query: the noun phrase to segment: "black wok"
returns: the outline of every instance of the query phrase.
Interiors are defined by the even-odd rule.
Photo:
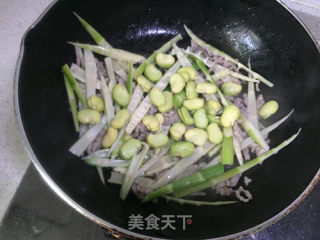
[[[188,1],[176,0],[106,1],[62,0],[54,3],[27,32],[23,41],[16,71],[15,94],[16,111],[25,144],[35,165],[51,188],[62,198],[81,213],[96,222],[108,228],[121,233],[137,237],[149,237],[185,239],[216,238],[220,237],[235,238],[266,227],[286,214],[298,204],[310,191],[319,178],[320,154],[320,101],[318,95],[320,91],[320,58],[318,50],[311,36],[296,18],[277,1],[249,0],[196,0]],[[189,41],[183,29],[183,24],[187,25],[200,37],[246,64],[250,56],[253,69],[260,73],[276,85],[272,88],[261,86],[267,99],[273,98],[281,102],[279,113],[266,124],[275,121],[294,108],[294,113],[288,122],[271,134],[272,145],[276,145],[302,127],[302,133],[294,143],[263,164],[249,171],[246,175],[253,179],[253,183],[248,187],[255,197],[250,203],[216,207],[204,207],[186,206],[160,200],[158,204],[149,203],[141,204],[132,194],[125,202],[118,199],[119,187],[109,184],[105,187],[101,185],[95,168],[90,167],[68,152],[68,148],[75,142],[78,137],[74,130],[61,72],[61,65],[74,61],[74,48],[67,44],[68,41],[93,42],[71,12],[76,12],[98,29],[113,46],[148,55],[155,49],[178,33],[182,34],[185,39],[178,44],[185,47]],[[186,230],[182,230],[182,223],[177,221],[176,230],[128,230],[128,217],[133,214],[140,214],[146,217],[152,213],[159,217],[166,214],[175,215],[192,215],[192,224],[186,225]]]

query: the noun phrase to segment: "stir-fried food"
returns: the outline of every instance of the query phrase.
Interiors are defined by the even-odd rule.
[[[265,119],[278,117],[276,113],[280,106],[273,98],[265,103],[263,94],[259,91],[259,83],[271,88],[274,84],[250,68],[250,62],[246,65],[200,39],[189,29],[185,26],[185,30],[191,39],[191,45],[186,49],[180,48],[177,44],[182,38],[180,34],[174,37],[146,58],[136,53],[114,48],[91,26],[79,16],[77,17],[81,23],[97,44],[70,43],[76,48],[76,61],[70,66],[64,65],[62,69],[75,129],[79,134],[79,138],[69,150],[88,164],[97,167],[102,183],[105,184],[104,167],[110,169],[111,173],[108,183],[121,185],[120,198],[125,200],[130,190],[145,202],[161,197],[171,201],[182,203],[200,205],[217,205],[230,204],[237,201],[219,201],[209,202],[182,198],[198,194],[205,190],[214,191],[223,196],[227,195],[246,202],[252,198],[251,193],[244,189],[252,180],[243,175],[246,171],[263,162],[291,143],[299,134],[300,130],[279,145],[273,148],[267,135],[288,119],[292,112],[265,128]],[[243,179],[244,186],[240,186]]]

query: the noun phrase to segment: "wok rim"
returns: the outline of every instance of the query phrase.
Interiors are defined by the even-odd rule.
[[[33,151],[26,135],[22,121],[20,112],[18,90],[19,84],[20,70],[25,48],[25,39],[30,30],[32,30],[42,19],[47,13],[59,0],[53,0],[33,23],[28,27],[23,36],[20,44],[20,48],[18,58],[16,64],[14,76],[13,95],[15,113],[19,129],[22,136],[23,144],[32,162],[48,186],[63,200],[70,206],[78,212],[87,218],[105,228],[114,236],[118,238],[122,236],[132,237],[142,239],[161,239],[142,234],[136,233],[117,226],[100,218],[83,207],[66,194],[55,182],[48,174],[39,161]],[[238,239],[262,230],[270,226],[287,215],[301,203],[310,193],[320,179],[320,167],[316,174],[305,190],[289,205],[283,210],[274,216],[260,224],[246,230],[226,236],[215,238],[209,238],[215,240]],[[302,26],[311,38],[320,54],[320,46],[311,32],[301,20],[296,16],[294,12],[287,7],[281,0],[276,0],[280,6],[287,10]]]

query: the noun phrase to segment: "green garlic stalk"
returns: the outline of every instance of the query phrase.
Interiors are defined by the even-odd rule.
[[[221,160],[223,165],[233,165],[234,161],[234,154],[233,141],[233,137],[232,128],[230,127],[226,128],[224,128],[223,133],[224,131],[224,135],[222,143]]]
[[[215,166],[202,170],[191,175],[166,185],[158,189],[147,195],[143,201],[144,202],[146,202],[159,197],[165,195],[172,193],[176,193],[190,187],[206,181],[214,177],[221,175],[224,171],[224,168],[222,164]]]
[[[74,93],[72,88],[65,74],[64,75],[64,80],[68,97],[71,110],[74,124],[76,132],[79,132],[79,123],[77,115],[78,115],[77,109],[77,105]]]
[[[73,89],[78,97],[82,105],[86,108],[88,107],[85,99],[81,92],[81,91],[74,77],[73,76],[69,67],[66,63],[62,68],[62,70],[66,77],[70,85]]]
[[[236,203],[238,203],[238,201],[217,201],[213,202],[205,201],[200,201],[185,199],[176,198],[168,196],[163,196],[163,198],[164,198],[168,201],[176,202],[182,204],[180,205],[186,204],[198,206],[217,206],[228,205]]]
[[[259,80],[265,84],[270,87],[273,87],[273,83],[272,83],[257,73],[253,71],[246,66],[230,56],[214,47],[211,45],[205,42],[199,38],[188,28],[187,28],[185,24],[184,27],[187,33],[190,37],[193,40],[199,45],[204,48],[209,50],[214,54],[222,57],[238,66],[238,68],[242,69],[251,74],[254,79],[258,79]]]
[[[121,49],[111,48],[106,48],[101,46],[95,45],[86,44],[78,43],[74,43],[70,42],[71,45],[77,46],[81,48],[91,50],[91,51],[104,56],[110,57],[116,60],[121,61],[128,62],[128,61],[133,63],[133,64],[144,61],[145,59],[144,57],[138,54],[132,53]]]
[[[96,43],[100,46],[107,48],[112,48],[112,46],[105,40],[101,34],[94,29],[91,25],[78,15],[79,14],[74,13],[74,14],[78,19],[85,29],[90,35]]]
[[[213,177],[213,178],[207,181],[191,187],[176,194],[174,195],[178,198],[179,198],[192,194],[192,193],[201,191],[212,186],[214,186],[231,178],[239,174],[241,174],[259,164],[261,164],[267,159],[273,155],[277,154],[279,151],[289,145],[299,134],[301,130],[300,128],[297,133],[292,136],[288,139],[283,142],[276,147],[272,149],[242,165],[234,168],[217,177]]]

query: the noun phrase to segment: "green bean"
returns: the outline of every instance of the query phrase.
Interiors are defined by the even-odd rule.
[[[147,143],[153,148],[158,148],[166,146],[169,142],[169,137],[163,133],[160,133],[156,134],[149,134],[147,138]]]
[[[186,126],[183,123],[177,122],[173,124],[170,129],[171,138],[176,141],[180,140],[183,136],[186,130]]]
[[[173,56],[168,54],[160,53],[159,52],[156,56],[155,60],[157,65],[161,67],[162,68],[170,68],[175,62],[175,60]]]
[[[230,82],[225,82],[221,87],[221,88],[223,92],[226,96],[237,96],[242,90],[242,86],[239,84],[229,81]]]
[[[223,134],[218,125],[219,124],[214,123],[210,123],[207,128],[208,138],[209,141],[214,144],[220,144],[223,138]]]
[[[185,89],[186,93],[186,98],[189,100],[193,99],[198,98],[198,93],[196,91],[196,83],[194,81],[191,81],[187,82]]]
[[[211,83],[205,82],[201,82],[196,85],[196,92],[204,94],[213,94],[217,92],[218,88],[217,86]]]
[[[101,116],[99,112],[95,110],[91,109],[83,109],[78,112],[78,119],[80,123],[85,124],[96,124],[100,122],[101,120]]]
[[[152,104],[158,107],[165,104],[166,102],[166,98],[163,92],[161,92],[159,88],[155,87],[153,87],[150,92],[149,94]]]
[[[203,108],[196,110],[196,111],[194,115],[194,118],[195,126],[199,128],[202,128],[203,129],[207,127],[209,121],[208,120],[207,115],[206,117],[206,112],[204,108]]]
[[[179,33],[178,35],[171,39],[166,43],[160,47],[160,48],[153,52],[153,54],[148,57],[136,70],[134,74],[134,77],[135,79],[144,72],[145,68],[146,67],[148,63],[153,63],[157,54],[162,53],[164,53],[171,49],[173,44],[174,43],[182,39],[181,35]]]
[[[178,110],[178,114],[180,118],[183,122],[184,124],[188,126],[188,125],[192,125],[194,122],[194,120],[187,109],[183,106],[179,109]]]
[[[130,140],[125,141],[122,145],[119,150],[119,154],[122,159],[126,160],[130,160],[138,151],[141,147],[142,146],[141,142],[137,139],[133,138],[128,139]]]
[[[97,112],[101,112],[103,111],[105,106],[104,103],[103,99],[100,97],[96,95],[94,95],[90,96],[87,100],[88,106],[93,109],[99,111]]]
[[[214,177],[216,177],[224,173],[224,169],[223,165],[220,164],[215,166],[205,169],[202,170],[184,178],[177,180],[158,189],[147,195],[143,201],[144,202],[149,201],[158,197],[172,193],[177,193],[183,190],[204,182]]]
[[[173,104],[174,108],[179,108],[183,105],[183,101],[184,102],[186,98],[186,94],[185,91],[181,91],[180,93],[173,96]]]
[[[168,91],[164,91],[163,93],[165,97],[165,104],[158,106],[158,110],[161,112],[167,112],[171,110],[173,106],[173,97],[172,93]]]
[[[276,113],[279,107],[278,103],[276,101],[272,100],[267,102],[259,109],[259,115],[264,119],[266,119],[272,115]]]
[[[170,147],[169,154],[172,157],[179,157],[183,158],[191,156],[195,151],[195,146],[190,142],[183,141],[179,141],[177,142],[173,142]]]
[[[184,101],[183,105],[189,110],[196,110],[202,108],[204,105],[204,99],[200,98],[194,98],[196,99],[186,100]]]
[[[217,112],[221,109],[221,106],[219,102],[214,100],[210,100],[208,101],[207,101],[205,106],[207,113],[212,115],[215,116]]]
[[[152,88],[153,86],[151,82],[146,78],[142,75],[139,75],[136,80],[137,82],[143,90],[143,91],[148,93]]]
[[[174,94],[178,94],[179,93],[184,89],[185,85],[185,81],[184,79],[180,74],[176,73],[172,75],[171,75],[169,79],[170,84],[171,88],[171,90]]]
[[[191,78],[188,72],[184,71],[181,71],[177,74],[180,74],[183,78],[185,82],[187,82],[191,80]]]
[[[205,130],[197,128],[193,128],[188,130],[187,130],[184,135],[186,140],[198,146],[202,146],[207,142],[208,136],[207,132]]]
[[[178,73],[185,72],[187,72],[189,74],[190,78],[190,80],[194,80],[196,77],[197,72],[196,71],[193,67],[189,66],[185,66],[187,67],[183,67],[178,70]]]
[[[155,116],[158,120],[161,126],[163,124],[164,120],[164,116],[160,113],[156,113]]]
[[[230,105],[225,107],[221,116],[221,124],[225,127],[231,127],[235,121],[239,119],[240,115],[240,111],[239,108],[234,105]]]
[[[115,116],[113,120],[111,122],[111,127],[116,128],[114,129],[119,129],[123,127],[126,123],[128,120],[130,116],[130,114],[128,110],[127,109],[123,109],[119,111],[118,111]]]
[[[162,76],[162,72],[158,69],[154,66],[156,65],[151,64],[147,64],[147,65],[144,71],[144,75],[152,82],[156,82],[160,80]]]
[[[111,127],[109,127],[107,131],[107,132],[103,138],[102,142],[102,146],[105,148],[109,148],[114,143],[117,138],[118,134],[118,130]]]
[[[129,104],[130,100],[130,96],[127,90],[123,85],[119,84],[118,84],[113,88],[112,92],[112,96],[114,100],[118,105],[122,107],[126,107]]]
[[[142,121],[143,125],[147,127],[149,131],[155,132],[159,130],[160,128],[160,124],[158,120],[155,116],[147,115],[144,117],[143,117]]]
[[[211,114],[207,114],[207,117],[210,123],[215,123],[221,126],[222,125],[221,122],[220,116],[216,116]]]

